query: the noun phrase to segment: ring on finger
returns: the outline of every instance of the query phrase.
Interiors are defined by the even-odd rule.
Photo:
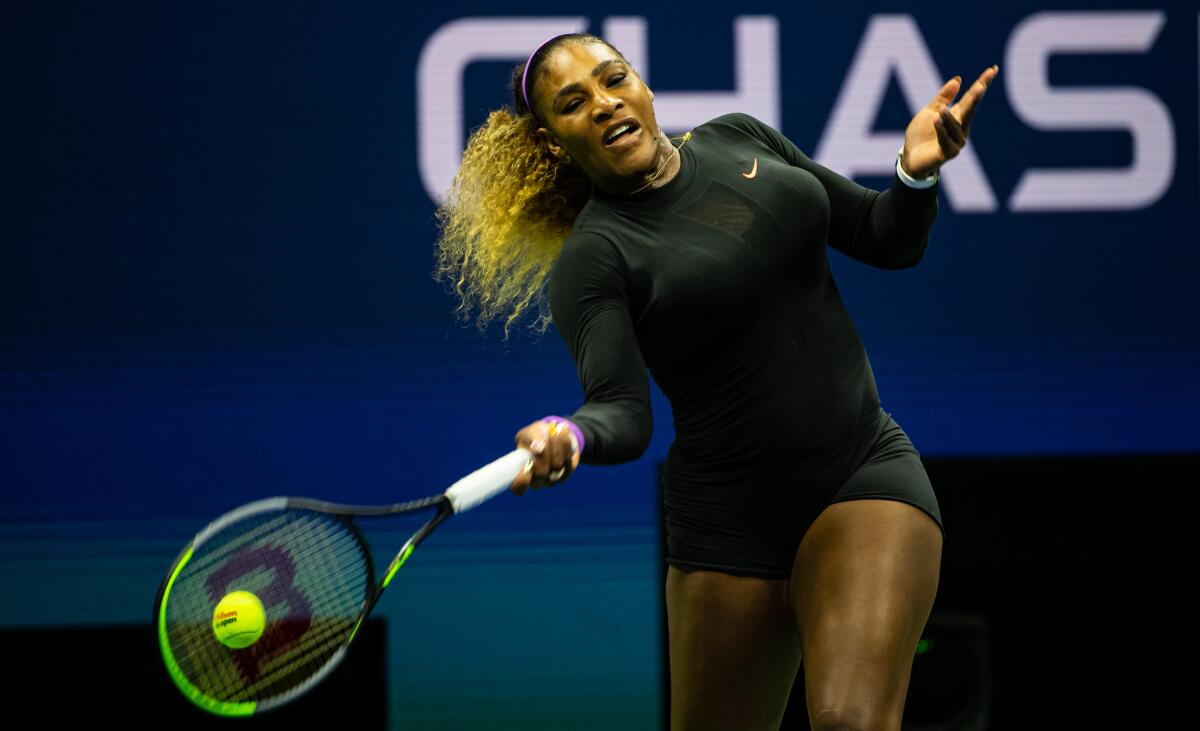
[[[548,481],[553,482],[557,481],[562,478],[565,472],[565,467],[561,467],[549,473],[548,478],[547,476]]]

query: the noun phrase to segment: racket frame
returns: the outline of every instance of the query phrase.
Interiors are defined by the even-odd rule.
[[[160,586],[155,599],[154,616],[159,644],[169,675],[186,697],[203,710],[222,716],[245,716],[279,707],[297,698],[313,688],[340,664],[361,626],[398,570],[408,559],[417,546],[450,516],[472,509],[503,492],[522,470],[528,470],[533,458],[531,452],[523,448],[518,448],[461,478],[441,494],[406,502],[387,505],[350,505],[297,497],[275,497],[248,503],[221,516],[197,534],[175,560]],[[321,669],[297,686],[277,696],[262,701],[228,702],[209,697],[188,681],[171,652],[166,626],[166,610],[172,585],[199,546],[228,526],[255,513],[294,508],[329,514],[343,521],[364,550],[369,590],[364,598],[355,624],[347,638]],[[357,517],[388,517],[418,512],[435,507],[437,512],[403,544],[390,563],[382,581],[375,583],[374,565],[369,545],[353,519]]]
[[[201,709],[220,716],[248,716],[264,712],[291,702],[315,687],[340,665],[363,623],[398,570],[407,560],[418,545],[455,512],[452,503],[445,494],[389,505],[355,505],[335,503],[300,497],[273,497],[249,503],[226,513],[201,530],[176,558],[156,593],[154,618],[159,646],[168,674],[182,694]],[[319,670],[299,685],[279,695],[259,701],[229,702],[210,697],[190,682],[172,653],[166,627],[166,614],[172,586],[198,548],[230,525],[260,513],[291,510],[300,509],[334,516],[343,521],[363,547],[369,587],[353,628],[340,647]],[[376,583],[375,566],[369,545],[354,518],[391,517],[419,512],[436,507],[436,512],[403,544],[390,563],[382,581]]]

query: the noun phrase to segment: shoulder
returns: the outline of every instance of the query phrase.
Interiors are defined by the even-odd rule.
[[[700,126],[697,130],[710,130],[727,142],[758,143],[774,151],[789,162],[798,158],[801,154],[794,144],[780,132],[762,121],[748,114],[738,112],[722,115]]]
[[[588,317],[589,313],[606,310],[614,306],[629,307],[629,280],[624,260],[614,243],[603,235],[585,231],[575,231],[567,239],[551,270],[548,286],[548,298],[552,317],[560,328],[573,328],[575,323]]]
[[[739,112],[719,116],[702,125],[699,129],[711,128],[715,130],[728,131],[762,140],[769,136],[780,135],[777,131],[751,115]]]
[[[589,271],[603,270],[621,272],[625,270],[625,260],[614,241],[603,233],[585,228],[573,230],[563,243],[563,249],[559,253],[550,274],[554,281],[560,278],[575,278]]]
[[[550,280],[552,294],[556,291],[571,290],[578,291],[585,288],[602,287],[606,289],[623,288],[626,282],[627,268],[625,260],[615,242],[604,233],[586,228],[577,228],[566,239],[551,271]]]
[[[624,270],[625,261],[618,243],[620,231],[619,221],[614,220],[613,215],[600,201],[592,197],[577,217],[555,264],[554,270],[573,269],[580,266]]]

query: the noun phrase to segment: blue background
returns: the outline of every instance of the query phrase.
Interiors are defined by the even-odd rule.
[[[425,39],[451,19],[490,13],[488,4],[214,3],[187,7],[138,1],[111,8],[25,3],[0,10],[0,487],[1,627],[145,622],[162,572],[188,538],[219,513],[262,496],[294,494],[351,502],[389,502],[435,492],[509,448],[514,430],[545,413],[571,413],[581,398],[572,363],[558,336],[485,336],[453,319],[454,301],[433,278],[434,206],[417,173],[415,67]],[[1192,223],[1200,195],[1197,16],[1192,5],[1175,3],[1148,53],[1063,56],[1049,66],[1055,86],[1140,86],[1166,103],[1174,126],[1176,168],[1168,192],[1152,206],[1138,211],[1014,213],[1004,205],[1024,169],[1128,165],[1131,137],[1120,131],[1036,131],[1016,118],[999,83],[988,92],[971,139],[1001,206],[994,214],[959,214],[944,202],[924,262],[912,271],[878,272],[832,253],[835,277],[871,356],[884,402],[926,456],[1147,454],[1200,452],[1200,322],[1192,283],[1200,258]],[[391,642],[392,723],[472,727],[475,719],[576,728],[653,727],[659,716],[659,540],[656,469],[672,438],[669,406],[655,392],[655,437],[646,458],[630,465],[582,471],[563,489],[500,498],[429,540],[378,608],[396,628],[417,621],[433,630]],[[780,29],[781,127],[804,151],[815,149],[872,10],[757,2],[743,13],[776,15]],[[720,3],[642,4],[656,89],[729,89],[733,13]],[[1002,59],[1009,33],[1037,4],[1015,1],[987,11],[916,3],[910,9],[940,72],[968,77]],[[464,132],[506,101],[507,61],[471,65],[464,75]],[[875,128],[901,130],[911,114],[893,83]],[[382,523],[369,534],[383,561],[413,526]],[[559,15],[551,2],[518,2],[505,5],[507,16]],[[1125,7],[1093,1],[1056,6],[1088,10]],[[434,660],[406,665],[413,652]]]

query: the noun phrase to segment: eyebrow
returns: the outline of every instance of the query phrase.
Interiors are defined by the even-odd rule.
[[[593,68],[591,72],[592,77],[599,77],[612,63],[620,63],[621,59],[609,59],[602,61]],[[576,82],[564,87],[556,94],[552,103],[556,103],[558,99],[566,95],[582,90],[582,85]]]

